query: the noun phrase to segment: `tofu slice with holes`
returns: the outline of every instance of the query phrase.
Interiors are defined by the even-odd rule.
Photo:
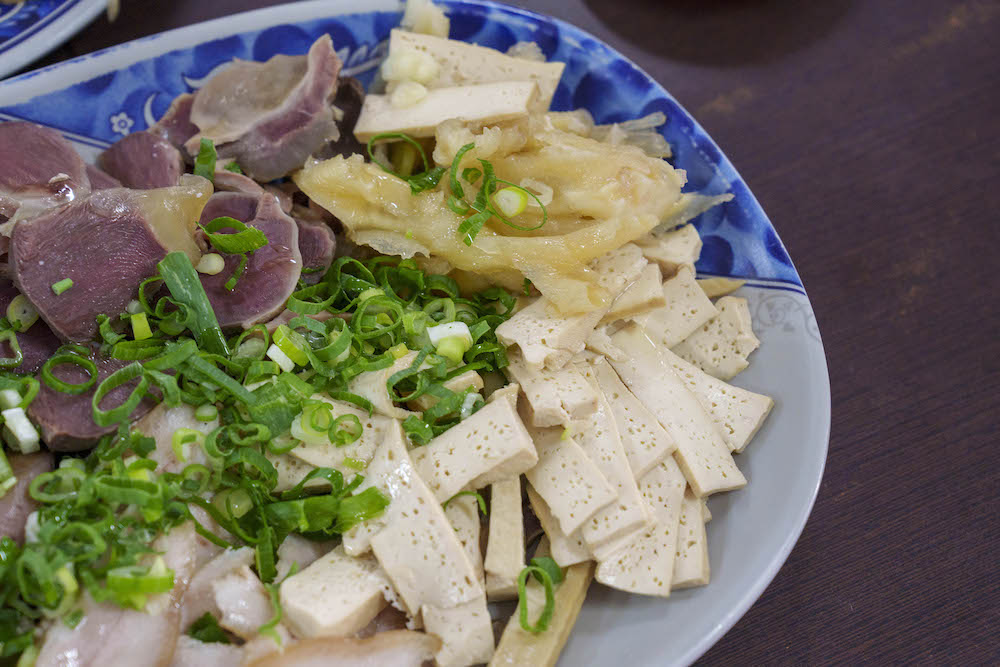
[[[598,395],[575,366],[568,364],[557,370],[533,368],[526,364],[519,350],[511,349],[508,353],[509,365],[503,370],[512,381],[520,385],[530,408],[530,413],[524,416],[525,422],[540,427],[559,426],[568,425],[572,420],[586,417],[596,409]]]
[[[645,474],[640,481],[639,487],[655,518],[655,525],[636,540],[598,563],[596,577],[598,581],[610,587],[633,593],[653,596],[668,597],[671,591],[676,554],[682,502],[687,484],[683,474],[672,457],[668,457]]]
[[[337,547],[299,572],[285,579],[280,586],[280,596],[285,622],[298,638],[331,637],[343,637],[352,635],[366,626],[386,605],[383,591],[389,584],[374,558],[369,556],[353,557],[346,554],[342,546]]]
[[[593,366],[582,362],[578,367],[598,393],[598,409],[587,418],[574,422],[571,427],[576,441],[616,491],[617,497],[615,501],[600,509],[582,526],[582,534],[589,548],[598,560],[602,560],[625,544],[635,539],[649,527],[652,519],[648,508],[640,493],[620,439],[618,427],[608,400],[599,388]]]
[[[315,394],[312,398],[323,401],[331,405],[333,418],[344,415],[355,415],[363,428],[359,439],[348,446],[338,447],[332,443],[315,445],[303,443],[292,449],[288,454],[315,467],[330,467],[338,470],[348,479],[358,472],[345,464],[346,459],[350,458],[368,465],[392,420],[380,414],[374,414],[370,416],[367,412],[350,403],[334,400],[322,394]]]
[[[631,319],[643,327],[654,341],[666,347],[671,348],[678,344],[707,322],[718,315],[718,311],[698,285],[694,273],[690,268],[684,266],[679,268],[676,275],[663,283],[663,291],[666,305],[662,307]]]
[[[735,464],[728,446],[709,415],[684,381],[660,355],[661,350],[638,325],[633,324],[613,335],[614,344],[629,352],[627,360],[611,362],[622,380],[656,418],[677,444],[675,456],[688,481],[698,496],[741,488],[746,485],[746,479]]]
[[[458,41],[395,29],[390,32],[389,55],[411,51],[421,52],[432,57],[438,67],[437,75],[423,84],[429,89],[466,85],[472,83],[487,83],[521,81],[534,81],[540,92],[532,110],[544,111],[548,110],[565,66],[562,62],[544,62],[532,61],[509,56],[493,49]]]
[[[600,388],[610,403],[612,411],[630,468],[637,481],[656,465],[671,455],[677,447],[675,442],[654,416],[621,380],[609,362],[594,364],[594,375]]]
[[[442,383],[445,388],[455,392],[461,392],[469,388],[476,392],[481,392],[485,386],[482,378],[477,371],[467,371]],[[408,404],[413,410],[423,411],[427,410],[438,402],[437,398],[428,394],[424,394]]]
[[[520,475],[495,482],[491,485],[489,523],[486,553],[484,561],[487,597],[491,601],[512,599],[517,597],[516,579],[525,565],[525,552],[521,486],[521,479]]]
[[[354,131],[356,138],[363,143],[381,133],[403,133],[416,138],[434,137],[438,124],[450,119],[479,124],[490,124],[526,117],[530,111],[538,106],[539,92],[537,84],[532,81],[507,81],[490,83],[472,84],[428,90],[426,96],[414,104],[402,107],[393,104],[391,95],[368,94],[365,98]]]
[[[374,371],[368,371],[361,373],[349,382],[347,390],[370,401],[375,411],[384,416],[397,419],[404,419],[412,413],[396,406],[390,399],[386,385],[389,378],[394,374],[411,366],[417,356],[418,352],[409,352],[387,368]]]
[[[442,643],[436,657],[437,667],[460,667],[488,663],[494,654],[494,637],[491,619],[484,595],[471,601],[449,608],[444,609],[429,605],[424,605],[421,611],[425,631],[438,637]]]
[[[485,578],[483,564],[483,557],[480,545],[481,531],[480,510],[477,498],[470,495],[463,495],[450,500],[444,510],[447,517],[472,566],[481,585],[485,585]]]
[[[685,361],[669,350],[661,347],[659,351],[661,357],[676,373],[710,416],[713,422],[731,450],[737,454],[743,451],[763,424],[775,404],[770,397],[735,386],[713,377]]]
[[[415,468],[430,488],[439,502],[443,502],[465,488],[480,489],[493,482],[521,474],[535,465],[538,459],[532,439],[510,400],[496,400],[486,404],[475,413],[425,445],[412,450],[411,455]]]
[[[618,498],[615,487],[610,483],[575,440],[561,428],[531,428],[531,433],[539,457],[538,464],[525,473],[527,480],[547,505],[556,519],[563,533],[571,534],[579,529],[600,510]]]
[[[499,341],[507,346],[517,345],[520,349],[525,362],[529,367],[559,369],[572,357],[583,350],[587,339],[605,314],[612,308],[613,303],[638,276],[647,263],[638,247],[633,244],[627,244],[596,259],[591,266],[597,278],[597,283],[609,294],[606,307],[585,314],[570,316],[563,315],[549,299],[543,296],[497,327],[496,334]]]
[[[724,380],[729,380],[749,366],[748,357],[761,343],[754,334],[750,315],[746,299],[726,296],[720,299],[715,304],[720,313],[672,348],[674,353],[714,377]]]
[[[627,318],[637,316],[666,305],[665,297],[662,288],[663,279],[661,269],[657,264],[649,263],[642,269],[637,277],[614,302],[611,308],[602,318],[601,323],[608,323]]]
[[[689,224],[661,234],[650,234],[634,242],[641,247],[644,255],[650,262],[654,262],[660,266],[664,276],[672,276],[682,267],[686,267],[694,274],[695,264],[699,258],[703,244],[696,228]]]
[[[538,519],[546,536],[550,542],[553,558],[560,566],[564,567],[594,559],[583,538],[580,529],[571,535],[563,533],[558,522],[545,502],[538,493],[529,484],[526,488],[527,495],[533,512]]]
[[[679,524],[679,531],[672,582],[672,588],[679,589],[707,585],[710,579],[710,566],[706,531],[703,513],[704,509],[702,501],[688,488],[685,493],[681,505]]]

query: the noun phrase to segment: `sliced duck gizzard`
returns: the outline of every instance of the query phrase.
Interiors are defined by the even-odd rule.
[[[166,112],[149,131],[162,137],[179,149],[184,150],[185,143],[198,133],[198,129],[191,121],[191,112],[195,96],[189,92],[175,98]]]
[[[101,169],[93,165],[87,164],[86,169],[91,185],[93,191],[124,187],[120,181]]]
[[[16,226],[11,237],[10,258],[14,283],[28,298],[55,333],[64,340],[89,341],[97,334],[97,314],[118,315],[135,296],[142,280],[157,273],[157,264],[170,251],[185,251],[196,265],[201,254],[193,238],[195,224],[211,193],[211,183],[199,177],[185,176],[179,186],[144,191],[120,189],[103,190]],[[66,279],[72,280],[72,287],[56,295],[53,285]]]
[[[114,144],[99,157],[100,164],[108,174],[117,179],[127,188],[140,189],[153,189],[177,185],[184,170],[184,162],[180,151],[166,139],[159,135],[148,131],[142,131],[129,134]]]
[[[246,174],[260,181],[268,181],[284,176],[303,165],[306,159],[330,141],[337,140],[339,134],[330,101],[335,94],[341,64],[329,36],[323,36],[312,45],[307,56],[276,55],[264,63],[237,61],[210,79],[196,94],[189,118],[200,131],[184,144],[189,154],[196,154],[202,137],[213,140],[220,158],[235,159]],[[246,85],[247,80],[255,82],[253,86]]]
[[[303,279],[307,284],[314,284],[320,281],[332,263],[336,247],[336,241],[332,229],[322,221],[316,222],[307,219],[295,218],[298,226],[298,246],[302,257]]]

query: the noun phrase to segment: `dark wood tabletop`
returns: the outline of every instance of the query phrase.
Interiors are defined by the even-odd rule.
[[[995,0],[523,0],[517,4],[570,21],[613,45],[664,84],[698,119],[733,161],[774,222],[808,289],[823,336],[832,382],[833,424],[827,470],[814,511],[797,546],[773,583],[742,620],[700,661],[706,665],[825,664],[1000,664],[1000,465],[1000,280],[1000,3]],[[44,62],[51,62],[163,30],[278,2],[263,0],[122,0],[122,13],[113,25],[101,18]]]

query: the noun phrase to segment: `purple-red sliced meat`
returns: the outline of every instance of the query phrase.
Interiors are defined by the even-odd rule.
[[[214,180],[214,184],[216,192],[232,192],[258,196],[265,192],[264,188],[258,183],[245,175],[224,170],[215,171]]]
[[[90,192],[90,184],[84,161],[64,138],[52,129],[28,122],[0,122],[0,208],[0,214],[14,221],[33,217],[44,210],[67,203],[84,196]]]
[[[210,79],[197,93],[191,111],[191,121],[201,130],[184,145],[190,154],[196,154],[202,137],[213,141],[221,158],[234,158],[246,174],[260,181],[268,181],[281,177],[302,166],[308,157],[340,136],[329,101],[333,98],[341,65],[329,36],[323,36],[315,42],[306,56],[277,55],[264,63],[238,61]]]
[[[222,328],[248,327],[269,320],[282,310],[288,298],[295,289],[302,270],[302,258],[298,247],[299,237],[297,223],[281,210],[275,197],[268,193],[257,196],[226,192],[214,194],[201,214],[201,223],[205,224],[215,218],[226,216],[234,218],[262,231],[268,239],[268,244],[249,255],[245,270],[232,291],[227,290],[224,285],[238,266],[239,260],[237,255],[225,255],[225,268],[217,276],[201,275],[202,283]]]
[[[117,315],[135,298],[140,282],[157,273],[157,264],[169,251],[184,250],[196,263],[200,254],[193,237],[196,222],[210,195],[211,187],[208,180],[187,175],[179,186],[143,191],[116,189],[95,192],[86,198],[18,224],[13,231],[9,253],[14,283],[37,309],[40,315],[59,337],[73,341],[89,341],[97,334],[96,316],[100,314]],[[73,280],[73,287],[57,295],[51,285],[65,279]]]
[[[15,333],[22,355],[22,361],[18,366],[6,369],[16,373],[34,373],[40,369],[42,365],[60,346],[61,342],[44,322],[39,319],[26,331]],[[19,292],[9,279],[0,279],[0,316],[5,315],[7,308]],[[0,356],[10,358],[15,356],[9,342],[5,341],[0,344]]]
[[[320,280],[329,268],[333,261],[336,244],[333,232],[328,225],[322,222],[316,222],[296,217],[296,222],[298,226],[299,248],[301,254],[303,270],[302,279],[308,284],[315,284]]]
[[[96,166],[88,164],[86,169],[91,185],[93,191],[109,189],[122,187],[122,183]]]
[[[164,115],[149,131],[161,136],[176,147],[183,150],[185,143],[198,133],[198,129],[191,121],[191,112],[195,95],[186,93],[175,98]]]
[[[127,135],[109,148],[100,157],[100,164],[109,174],[117,179],[126,187],[136,189],[152,189],[177,185],[184,170],[184,161],[178,149],[165,138],[152,132],[141,131]]]
[[[116,426],[101,427],[94,422],[91,402],[96,388],[104,379],[133,362],[109,358],[104,358],[96,354],[91,357],[97,367],[98,379],[91,389],[81,394],[67,394],[51,388],[43,379],[38,394],[28,407],[28,416],[39,426],[42,440],[52,451],[67,452],[82,451],[94,447],[100,438],[116,430]],[[69,383],[79,384],[88,380],[87,370],[73,364],[62,364],[55,367],[52,372],[57,378]],[[101,407],[107,410],[119,405],[127,399],[137,381],[133,381],[113,390],[103,399]],[[155,401],[148,397],[139,404],[130,417],[131,422],[140,418],[155,406]]]
[[[54,458],[50,452],[42,451],[26,455],[11,453],[6,453],[17,483],[0,498],[0,536],[9,536],[19,544],[23,542],[25,534],[25,523],[29,514],[38,508],[38,503],[29,496],[29,486],[37,475],[53,470]]]
[[[339,111],[338,125],[340,136],[322,149],[317,155],[320,159],[326,159],[339,155],[347,157],[353,154],[366,154],[366,146],[355,138],[354,128],[359,117],[365,96],[364,88],[358,80],[352,77],[341,77],[333,103],[335,108]]]

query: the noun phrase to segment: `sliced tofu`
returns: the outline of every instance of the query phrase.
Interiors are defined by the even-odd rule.
[[[594,364],[594,372],[598,385],[609,401],[628,462],[633,474],[637,481],[659,463],[671,455],[676,448],[676,443],[648,409],[643,404],[622,382],[609,362]]]
[[[580,530],[569,536],[562,532],[558,522],[552,514],[545,502],[529,484],[526,490],[533,512],[538,519],[550,543],[551,553],[554,560],[562,567],[591,560],[593,557],[583,538]]]
[[[677,589],[708,585],[710,578],[710,567],[702,501],[688,488],[682,500],[679,524],[679,533],[671,587]]]
[[[509,378],[520,385],[530,407],[530,417],[525,417],[534,426],[543,427],[568,425],[572,420],[586,417],[596,409],[597,401],[596,393],[583,376],[571,363],[557,370],[535,369],[526,364],[519,350],[513,349],[508,352],[509,365],[504,369]]]
[[[367,412],[350,403],[339,401],[317,394],[312,397],[331,404],[334,418],[344,415],[354,415],[359,419],[362,429],[359,439],[350,445],[339,447],[332,443],[327,443],[315,445],[303,443],[291,450],[290,455],[315,467],[329,467],[339,470],[348,479],[358,472],[344,463],[349,458],[367,465],[372,459],[378,445],[382,440],[392,419],[378,414],[369,416]]]
[[[712,514],[707,504],[707,499],[702,499],[703,509],[703,517],[706,524],[712,520]]]
[[[476,392],[481,392],[485,386],[482,378],[477,371],[468,371],[457,376],[447,380],[443,384],[444,387],[454,392],[462,392],[471,387]],[[428,409],[438,402],[437,398],[427,394],[420,396],[408,405],[415,410],[423,411]]]
[[[375,559],[369,556],[356,557],[348,556],[339,544],[330,552],[299,572],[284,580],[279,588],[284,620],[298,638],[309,638],[331,636],[350,636],[365,627],[387,604],[383,593],[389,584]]]
[[[661,357],[676,373],[679,378],[686,383],[688,387],[708,414],[731,450],[737,453],[742,452],[757,432],[766,419],[774,405],[773,399],[727,383],[711,376],[685,361],[667,349],[661,348],[659,352]]]
[[[438,125],[444,121],[451,119],[480,124],[489,124],[525,117],[538,103],[539,93],[537,84],[532,81],[510,81],[505,82],[474,84],[428,90],[425,97],[411,106],[398,107],[393,104],[391,95],[368,94],[365,98],[354,132],[359,141],[366,142],[373,136],[384,133],[404,133],[417,138],[433,137]]]
[[[726,296],[720,299],[715,304],[720,313],[694,332],[672,349],[677,355],[714,377],[724,380],[729,380],[743,370],[749,365],[748,356],[761,344],[753,332],[751,318],[746,299]]]
[[[692,270],[686,266],[680,268],[676,275],[663,283],[663,288],[666,305],[662,308],[638,316],[632,319],[644,327],[651,338],[659,344],[671,348],[678,344],[711,319],[718,315],[718,311],[698,285]]]
[[[539,458],[537,465],[525,473],[529,483],[546,503],[552,514],[556,518],[563,533],[571,534],[579,529],[601,509],[617,499],[615,487],[610,483],[573,438],[560,428],[532,428],[531,432]]]
[[[387,380],[395,373],[410,367],[413,363],[417,356],[418,352],[410,352],[394,362],[390,367],[380,370],[363,372],[350,381],[347,390],[370,401],[375,411],[384,416],[397,419],[404,419],[412,413],[408,411],[398,407],[391,401],[386,386]]]
[[[521,474],[535,465],[538,459],[532,439],[510,400],[497,400],[486,404],[475,413],[425,445],[412,450],[411,455],[415,468],[430,488],[439,502],[443,502],[465,488],[479,489],[493,482]]]
[[[583,350],[587,339],[596,326],[629,284],[634,282],[646,264],[640,249],[633,244],[627,244],[593,261],[592,269],[596,275],[598,284],[608,292],[608,303],[606,307],[585,314],[566,317],[561,313],[549,299],[543,296],[496,328],[496,334],[501,343],[508,346],[517,345],[520,349],[525,362],[529,367],[559,369],[574,355]]]
[[[516,579],[525,565],[523,515],[522,506],[521,479],[519,475],[505,480],[494,482],[491,486],[488,538],[484,566],[486,574],[486,588],[487,596],[490,601],[512,599],[517,597]]]
[[[698,259],[703,245],[700,237],[695,227],[689,224],[661,234],[650,234],[636,241],[637,245],[641,246],[644,255],[649,261],[657,263],[661,267],[664,277],[673,275],[682,267],[688,267],[691,272],[695,271],[694,266]]]
[[[586,351],[603,356],[610,359],[622,359],[625,353],[614,345],[611,339],[611,334],[619,328],[617,325],[602,324],[595,328],[586,341]]]
[[[481,530],[479,502],[475,496],[464,495],[451,500],[444,509],[447,517],[472,566],[481,585],[485,585],[485,578],[483,564],[483,557],[480,544]]]
[[[390,54],[407,51],[418,51],[430,55],[439,66],[439,74],[425,84],[429,89],[470,84],[522,81],[534,81],[538,86],[539,94],[532,111],[547,111],[565,67],[564,63],[532,61],[509,56],[493,49],[453,40],[394,29],[391,33],[389,49]]]
[[[612,361],[613,366],[622,380],[658,420],[677,445],[675,456],[689,483],[699,496],[741,488],[746,485],[746,479],[736,466],[727,444],[708,414],[683,380],[660,355],[661,349],[645,333],[642,328],[633,324],[612,336],[615,343],[630,354],[625,361]]]
[[[494,637],[491,618],[487,607],[485,595],[451,608],[444,609],[428,605],[423,606],[421,610],[425,631],[441,639],[441,647],[436,656],[437,667],[461,667],[488,663],[494,655]]]
[[[634,542],[599,562],[595,576],[599,582],[616,589],[638,594],[665,597],[669,596],[672,584],[682,502],[687,484],[683,474],[673,458],[669,457],[645,474],[639,484],[640,491],[652,510],[655,520],[655,525]]]
[[[594,568],[591,562],[571,566],[566,569],[563,582],[557,586],[554,592],[555,609],[547,631],[535,634],[525,631],[519,624],[520,603],[505,628],[489,667],[553,667],[569,636],[584,601],[588,589],[593,579]],[[535,623],[544,606],[545,596],[543,586],[531,577],[526,585],[526,595],[528,606],[528,619],[531,624]],[[547,555],[547,545],[544,539],[539,547],[538,555]]]
[[[660,267],[653,262],[644,266],[639,275],[614,302],[611,309],[602,317],[602,323],[608,323],[642,314],[648,311],[660,308],[666,305],[665,297],[662,288],[662,273]]]
[[[713,299],[730,294],[744,285],[746,280],[721,277],[698,278],[698,283],[708,298]]]
[[[277,476],[276,492],[280,492],[293,488],[316,467],[288,454],[275,454],[265,451],[265,456],[275,468]],[[322,480],[314,480],[306,485],[307,488],[313,488],[325,485],[329,488],[328,484]]]
[[[597,559],[601,560],[648,529],[651,519],[650,513],[640,493],[626,456],[610,404],[598,386],[593,366],[589,364],[579,364],[581,371],[598,393],[598,409],[587,418],[574,422],[571,427],[575,440],[616,491],[617,499],[594,514],[582,527],[582,534],[588,546]]]

